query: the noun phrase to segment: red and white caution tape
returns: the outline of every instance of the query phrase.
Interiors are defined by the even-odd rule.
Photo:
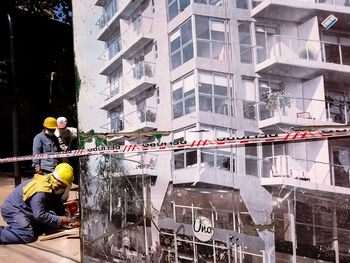
[[[299,132],[283,134],[261,134],[253,136],[233,137],[226,137],[211,139],[195,140],[191,142],[183,141],[139,144],[127,145],[120,145],[104,146],[87,149],[80,149],[67,152],[60,152],[48,154],[43,154],[14,157],[4,158],[0,159],[0,163],[4,163],[24,161],[38,159],[55,158],[100,155],[112,154],[135,153],[162,151],[185,149],[206,148],[223,147],[227,147],[235,145],[241,145],[258,143],[281,142],[292,142],[301,140],[318,139],[324,139],[338,137],[350,136],[350,129],[343,129],[342,130],[312,131]]]

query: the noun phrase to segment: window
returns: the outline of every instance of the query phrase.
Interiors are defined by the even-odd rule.
[[[256,103],[255,96],[255,91],[254,78],[245,77],[243,79],[242,77],[243,91],[243,114],[244,118],[249,119],[255,120],[256,118],[256,112],[255,107]]]
[[[111,120],[111,128],[112,132],[118,132],[124,129],[123,116],[123,110],[122,105],[120,105],[116,107],[109,112]]]
[[[112,59],[115,55],[121,51],[122,47],[121,41],[120,39],[120,35],[112,40],[108,42],[107,41],[108,53],[108,59]]]
[[[108,22],[113,16],[117,11],[118,9],[117,2],[116,0],[112,0],[108,2],[108,3],[104,8],[103,15],[99,21],[98,22],[100,28],[102,29]]]
[[[186,8],[190,3],[190,0],[165,0],[167,1],[168,9],[168,20],[170,21]]]
[[[240,9],[248,9],[248,0],[234,0],[232,1],[236,2],[236,7]]]
[[[221,0],[194,0],[194,3],[206,4],[209,5],[218,6],[222,6],[222,2],[224,1]]]
[[[252,62],[252,49],[251,36],[250,23],[248,22],[239,22],[238,27],[239,33],[240,53],[240,60],[242,63],[246,63],[251,64]]]
[[[195,111],[195,92],[194,75],[193,73],[173,83],[172,87],[173,93],[172,91],[173,97],[173,118],[175,119],[182,116]]]
[[[233,111],[232,104],[230,97],[232,90],[230,84],[231,79],[228,75],[218,74],[213,73],[199,72],[198,86],[199,92],[199,111],[210,112],[225,115],[233,115]]]
[[[246,158],[245,161],[246,171],[246,175],[257,176],[258,178],[258,157],[257,144],[247,144],[245,147],[245,154]]]
[[[107,97],[111,97],[119,93],[122,87],[121,88],[122,82],[122,67],[120,67],[110,76],[108,76],[107,80],[109,88],[109,96]]]
[[[273,101],[269,101],[268,98],[269,93],[272,92],[281,91],[283,83],[281,82],[275,81],[259,80],[259,104],[258,102],[259,108],[259,120],[264,120],[270,118],[274,116],[274,113],[272,107]],[[279,97],[278,96],[277,101],[279,101],[283,97]]]
[[[189,19],[174,32],[170,37],[171,62],[171,68],[174,69],[192,58],[193,58],[193,49],[192,32],[191,19]]]
[[[196,16],[196,27],[197,49],[198,57],[202,57],[207,58],[221,60],[228,60],[228,36],[225,29],[226,28],[224,20],[214,19],[207,17],[200,16]]]
[[[180,169],[196,166],[197,164],[197,150],[194,150],[191,149],[187,150],[175,150],[174,153],[174,168],[175,170]],[[175,132],[174,133],[174,142],[187,140],[185,141],[190,142],[196,139],[196,132],[195,134],[196,127],[190,127],[192,128],[187,128],[181,131]]]
[[[257,56],[257,63],[259,63],[267,59],[268,58],[269,50],[273,47],[274,43],[273,44],[274,40],[273,37],[277,32],[276,28],[274,27],[262,25],[257,25],[256,28],[256,36]]]

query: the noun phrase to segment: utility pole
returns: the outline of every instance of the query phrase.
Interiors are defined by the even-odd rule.
[[[13,156],[19,156],[19,149],[18,114],[18,90],[16,85],[15,70],[15,52],[14,39],[13,22],[11,17],[9,13],[7,13],[7,17],[9,25],[10,41],[10,58],[9,62],[10,62],[11,81],[10,81],[12,89],[12,109],[11,113],[12,117],[12,126],[13,146]],[[15,187],[21,183],[21,174],[19,164],[18,162],[14,162],[13,167],[15,183]]]

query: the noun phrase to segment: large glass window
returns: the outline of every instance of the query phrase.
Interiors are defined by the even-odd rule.
[[[117,1],[115,0],[110,0],[104,8],[103,16],[102,16],[98,22],[100,28],[103,28],[113,16],[117,11],[118,9]]]
[[[167,1],[168,9],[168,19],[169,21],[173,19],[175,17],[181,12],[189,5],[191,1],[189,0],[165,0]]]
[[[258,149],[256,144],[249,144],[245,146],[245,154],[246,158],[245,162],[246,168],[246,173],[247,175],[258,176]]]
[[[230,99],[232,91],[230,83],[231,81],[230,77],[227,75],[212,73],[203,72],[199,72],[198,86],[199,92],[199,111],[210,112],[225,115],[233,115],[233,111],[232,104]]]
[[[220,19],[215,19],[207,17],[200,16],[196,16],[196,27],[197,49],[197,53],[198,57],[203,57],[212,59],[223,60],[228,60],[228,44],[229,40],[228,35],[226,31],[225,21]]]
[[[222,6],[222,4],[223,0],[194,0],[194,3],[206,4],[209,5],[218,6]]]
[[[172,33],[170,37],[171,62],[171,68],[174,69],[192,58],[193,58],[193,47],[192,32],[191,19],[190,19],[185,22],[185,23],[181,25],[179,29]]]
[[[256,28],[256,36],[257,56],[257,63],[259,63],[267,59],[268,57],[269,50],[273,47],[274,43],[272,42],[274,41],[273,37],[277,32],[277,31],[276,27],[274,27],[263,25],[257,25]]]
[[[175,119],[182,116],[195,111],[195,92],[194,75],[193,73],[173,83],[172,87],[173,93],[172,91],[173,97],[173,118]]]
[[[122,67],[121,67],[117,69],[112,75],[108,76],[107,80],[109,89],[109,96],[107,97],[111,97],[119,93],[122,88]]]
[[[123,114],[123,108],[121,104],[110,111],[109,113],[111,120],[111,128],[112,132],[118,132],[124,129]]]
[[[174,153],[174,168],[175,170],[185,168],[192,167],[197,165],[197,150],[187,149],[189,150],[175,150]],[[192,127],[176,132],[174,132],[174,142],[187,140],[187,142],[190,142],[196,139],[196,132],[195,134],[196,127]]]
[[[108,51],[108,59],[112,59],[115,55],[121,51],[122,47],[121,40],[120,41],[120,36],[116,36],[118,37],[113,38],[113,40],[112,40],[107,43]]]
[[[239,36],[240,50],[240,59],[242,63],[246,63],[251,64],[252,62],[252,46],[251,37],[250,22],[244,22],[240,21],[238,25]]]
[[[255,104],[256,106],[255,91],[254,78],[244,77],[242,78],[243,90],[243,114],[244,118],[249,119],[255,120],[256,118],[256,109]]]

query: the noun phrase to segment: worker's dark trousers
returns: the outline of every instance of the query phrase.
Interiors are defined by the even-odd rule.
[[[28,217],[17,209],[10,209],[3,206],[1,210],[2,217],[6,222],[9,225],[5,227],[1,230],[0,228],[0,244],[10,244],[23,243],[27,243],[31,242],[35,240],[35,235],[30,221]]]

